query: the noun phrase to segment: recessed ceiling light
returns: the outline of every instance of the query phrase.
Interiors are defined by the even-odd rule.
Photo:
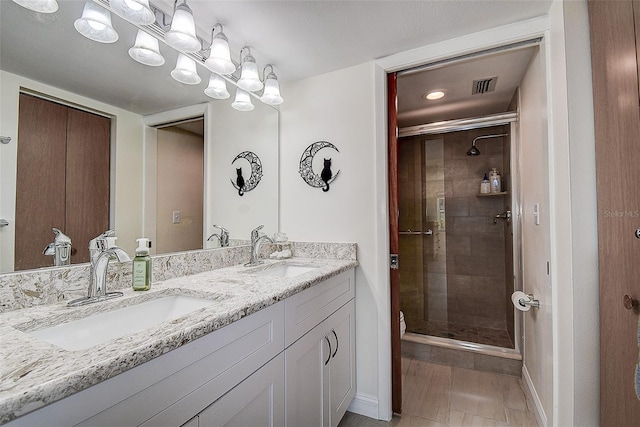
[[[424,99],[431,100],[435,100],[443,98],[445,95],[445,91],[441,90],[435,90],[425,93],[423,96]]]

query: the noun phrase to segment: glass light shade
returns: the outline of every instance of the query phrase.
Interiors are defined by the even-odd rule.
[[[197,73],[196,65],[195,61],[188,57],[182,54],[178,55],[177,63],[175,69],[171,72],[171,76],[176,80],[182,83],[186,84],[193,85],[197,84],[201,82],[201,78]]]
[[[41,13],[55,13],[58,9],[58,4],[56,0],[12,0],[17,4],[30,10]]]
[[[204,93],[208,96],[215,99],[226,99],[230,97],[230,94],[227,89],[226,85],[226,81],[219,75],[215,73],[211,73],[208,86],[205,90]]]
[[[148,0],[110,0],[109,3],[112,9],[115,13],[128,21],[138,25],[152,25],[155,21],[155,15],[151,9]]]
[[[149,66],[160,66],[165,63],[165,59],[160,53],[158,40],[154,37],[141,30],[138,30],[135,43],[133,47],[129,49],[128,54],[136,61]]]
[[[259,72],[255,60],[251,54],[247,54],[244,58],[242,62],[241,71],[241,76],[237,83],[238,87],[246,91],[254,92],[259,90],[263,88],[263,84],[259,78]]]
[[[194,53],[200,51],[202,48],[201,43],[195,33],[195,25],[192,11],[184,2],[176,7],[172,21],[170,30],[165,35],[165,42],[178,50],[188,53]]]
[[[248,92],[240,88],[236,89],[236,94],[234,102],[232,103],[232,107],[237,110],[242,111],[250,111],[254,109],[254,106],[251,101],[251,98]]]
[[[271,105],[278,105],[283,103],[283,99],[280,94],[279,85],[276,75],[272,72],[267,75],[264,91],[260,99],[266,104]]]
[[[223,32],[219,32],[213,39],[212,42],[210,54],[204,65],[210,70],[219,74],[231,74],[236,70],[236,66],[231,60],[230,55],[230,51],[227,37],[225,36]]]
[[[111,25],[111,16],[108,10],[103,8],[92,1],[88,0],[85,4],[83,11],[82,17],[78,19],[74,22],[74,26],[79,33],[92,40],[103,43],[115,43],[118,39],[118,35]]]

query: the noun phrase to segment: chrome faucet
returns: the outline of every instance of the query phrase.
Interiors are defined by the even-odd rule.
[[[70,264],[70,258],[72,250],[72,243],[70,238],[56,228],[52,228],[55,235],[54,242],[51,243],[44,248],[42,255],[53,256],[53,266],[65,266]]]
[[[115,245],[116,236],[113,230],[107,230],[107,231],[93,239],[89,242],[90,260],[90,278],[88,292],[88,296],[74,300],[68,303],[68,306],[77,306],[105,300],[117,297],[122,296],[123,292],[106,292],[106,282],[107,270],[110,259],[117,259],[119,262],[132,261],[125,251]]]
[[[259,249],[263,239],[265,239],[272,243],[274,243],[270,237],[265,234],[260,234],[260,230],[265,226],[261,225],[251,231],[251,254],[250,261],[243,266],[247,267],[254,266],[262,264],[265,261],[259,260]]]
[[[227,229],[221,226],[217,225],[213,225],[213,227],[220,229],[220,233],[214,233],[207,238],[207,241],[211,241],[214,237],[218,238],[219,244],[220,242],[220,247],[225,247],[229,246],[229,233]]]

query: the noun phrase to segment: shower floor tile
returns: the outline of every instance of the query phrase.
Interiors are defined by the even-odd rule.
[[[507,348],[514,348],[514,344],[506,330],[495,329],[440,321],[414,321],[407,324],[407,332],[409,332],[438,337],[447,338]]]

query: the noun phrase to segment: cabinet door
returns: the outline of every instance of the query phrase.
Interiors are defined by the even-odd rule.
[[[271,427],[284,425],[284,356],[281,352],[279,355],[211,405],[198,415],[198,427],[222,426],[235,427],[260,426]]]
[[[196,416],[194,417],[186,423],[181,426],[182,427],[199,427],[199,418],[200,417]]]
[[[286,425],[291,427],[308,426],[329,426],[328,390],[329,373],[328,366],[331,356],[328,339],[325,332],[325,324],[321,323],[285,350],[286,404]]]
[[[336,427],[344,415],[355,394],[355,318],[354,300],[352,300],[328,319],[326,328],[332,341],[332,350],[330,366],[330,380],[329,384],[330,392],[330,427]]]

